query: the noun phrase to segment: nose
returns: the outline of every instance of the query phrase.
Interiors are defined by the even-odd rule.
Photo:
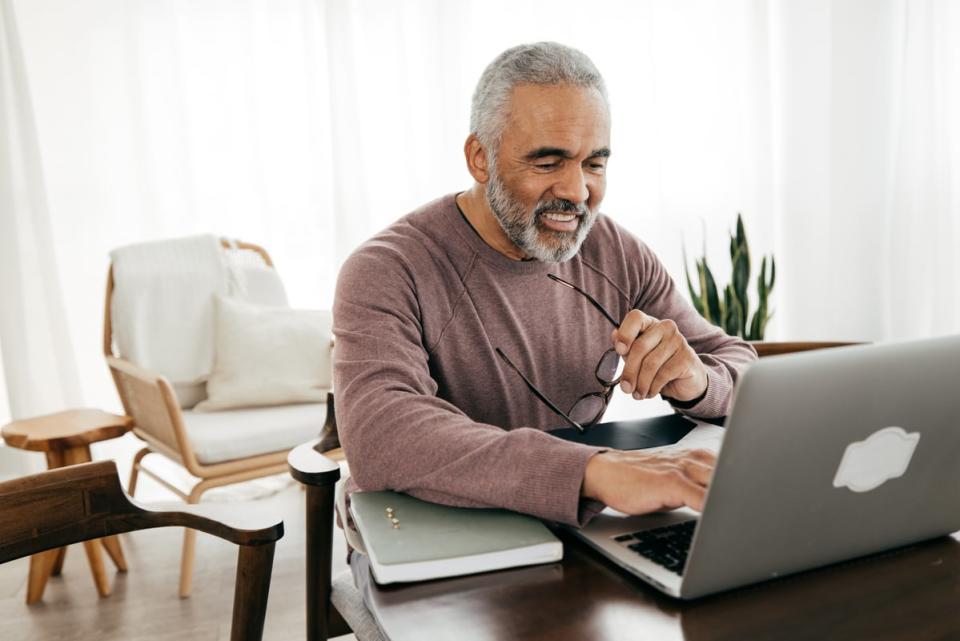
[[[571,201],[575,203],[585,203],[589,197],[589,191],[584,173],[582,167],[575,163],[569,163],[569,165],[559,178],[553,189],[554,194],[557,198]]]

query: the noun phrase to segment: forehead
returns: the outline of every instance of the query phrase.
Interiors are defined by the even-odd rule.
[[[610,120],[608,107],[602,95],[595,89],[569,85],[549,86],[522,84],[513,88],[508,108],[508,112],[502,136],[503,149],[517,152],[545,146],[567,149],[575,153],[588,149],[593,150],[609,146]]]

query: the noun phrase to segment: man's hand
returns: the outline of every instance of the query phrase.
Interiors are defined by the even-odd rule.
[[[688,401],[699,398],[705,393],[708,381],[705,367],[672,320],[659,320],[635,309],[627,314],[619,328],[612,332],[614,348],[624,359],[624,367],[620,385],[623,392],[631,395],[638,400],[653,397],[660,393],[680,401]]]
[[[632,515],[637,515],[686,506],[698,511],[702,511],[707,486],[711,478],[716,461],[715,455],[708,450],[676,450],[653,452],[612,450],[599,453],[590,458],[585,471],[581,494],[586,497],[595,499],[616,510]]]

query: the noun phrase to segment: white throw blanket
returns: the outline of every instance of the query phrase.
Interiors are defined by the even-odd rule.
[[[213,366],[214,294],[228,295],[229,281],[218,238],[213,235],[202,235],[126,246],[112,251],[114,287],[111,312],[114,339],[120,356],[140,366],[164,375],[174,384],[186,384],[199,382],[209,375]]]

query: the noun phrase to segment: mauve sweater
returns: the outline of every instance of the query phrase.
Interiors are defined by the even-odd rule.
[[[659,319],[673,319],[708,370],[707,394],[685,413],[709,418],[725,414],[739,370],[757,357],[751,346],[706,322],[681,295],[650,248],[602,214],[575,257],[563,263],[509,260],[484,242],[461,213],[452,194],[428,204],[397,221],[353,252],[339,273],[334,306],[334,382],[339,433],[353,475],[346,490],[398,490],[429,501],[460,506],[501,507],[559,522],[582,525],[603,506],[579,497],[585,468],[597,448],[560,440],[543,431],[565,423],[537,399],[494,351],[498,346],[545,395],[566,412],[582,394],[601,390],[594,372],[600,356],[611,347],[611,325],[583,296],[547,278],[551,272],[585,289],[619,319],[635,307]]]

